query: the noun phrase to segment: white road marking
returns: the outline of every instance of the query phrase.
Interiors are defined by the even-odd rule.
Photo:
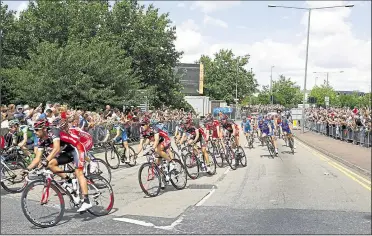
[[[126,222],[129,223],[135,224],[148,227],[155,227],[155,225],[151,223],[143,221],[131,219],[129,218],[113,218],[113,220]]]
[[[212,188],[212,190],[204,197],[194,206],[200,206],[214,193],[216,189]]]

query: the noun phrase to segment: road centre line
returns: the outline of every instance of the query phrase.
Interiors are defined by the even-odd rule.
[[[371,191],[371,181],[368,180],[359,175],[352,171],[329,159],[329,158],[310,147],[305,144],[297,139],[296,139],[300,145],[309,150],[309,151],[320,159],[324,161],[336,169],[340,171],[348,177],[356,182],[368,190]]]

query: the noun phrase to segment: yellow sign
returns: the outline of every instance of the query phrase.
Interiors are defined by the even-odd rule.
[[[202,95],[203,93],[203,89],[204,73],[204,67],[202,63],[200,63],[200,68],[199,83],[199,94]]]
[[[297,120],[293,120],[293,128],[297,128]]]

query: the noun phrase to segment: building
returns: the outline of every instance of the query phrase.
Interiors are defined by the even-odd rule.
[[[350,95],[356,92],[357,94],[358,92],[358,96],[364,96],[365,94],[364,92],[354,91],[334,91],[338,94],[336,95]]]

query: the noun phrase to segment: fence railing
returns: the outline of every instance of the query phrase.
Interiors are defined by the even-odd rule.
[[[305,127],[311,131],[343,141],[348,142],[365,147],[370,148],[372,145],[372,132],[369,130],[367,130],[363,127],[352,128],[350,127],[343,128],[342,126],[336,125],[327,125],[326,123],[322,123],[306,120]]]
[[[115,136],[117,132],[112,132],[112,128],[102,125],[98,125],[88,131],[92,136],[93,138],[93,143],[96,144],[109,140]],[[135,142],[139,140],[140,136],[140,124],[137,122],[133,122],[127,129],[128,137],[128,141],[131,142]],[[174,120],[175,121],[167,121],[162,123],[168,132],[170,136],[173,136],[175,132],[178,121]],[[8,128],[1,128],[0,131],[0,135],[4,135],[8,132]],[[193,122],[196,126],[199,126],[199,119],[194,119]]]

